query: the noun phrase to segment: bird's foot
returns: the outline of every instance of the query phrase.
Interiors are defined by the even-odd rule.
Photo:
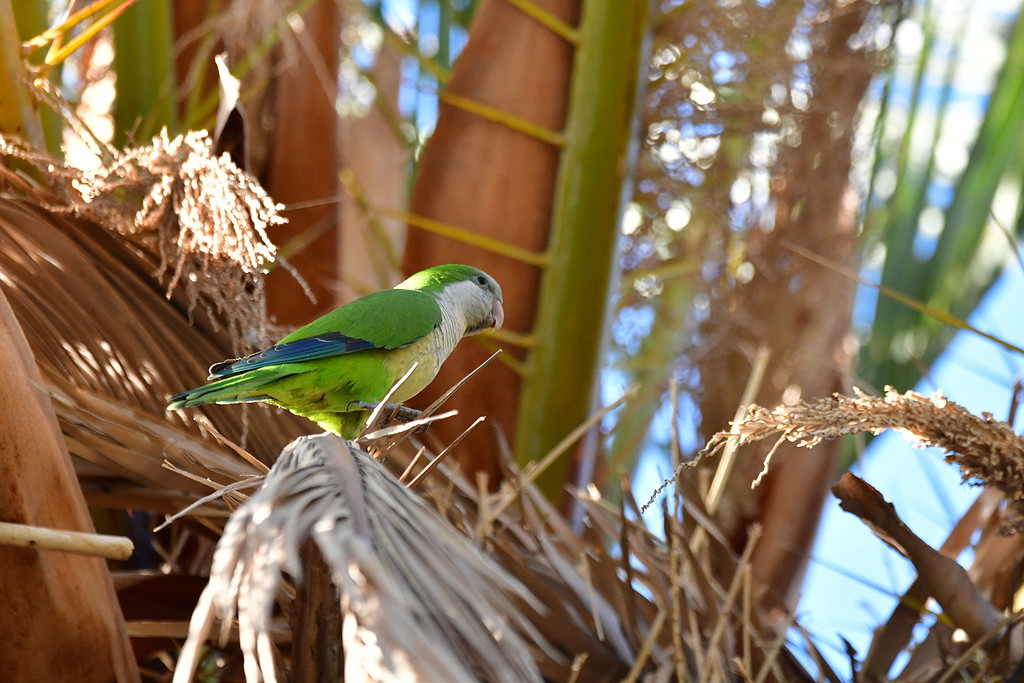
[[[385,403],[379,417],[378,424],[378,428],[383,428],[393,420],[398,422],[407,423],[418,419],[422,413],[422,411],[407,407],[399,403]],[[360,401],[355,401],[349,404],[350,409],[356,408],[362,410],[371,411],[376,410],[379,404]],[[424,425],[417,429],[415,433],[423,433],[430,425]]]

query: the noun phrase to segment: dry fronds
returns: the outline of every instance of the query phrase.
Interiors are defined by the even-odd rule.
[[[215,553],[210,581],[196,609],[174,678],[176,683],[189,681],[215,614],[226,629],[237,614],[247,681],[277,680],[270,618],[285,573],[301,581],[304,572],[298,555],[303,542],[312,537],[330,568],[341,600],[346,680],[492,681],[509,683],[541,680],[529,650],[516,631],[535,632],[509,600],[514,597],[539,610],[543,609],[528,593],[399,483],[367,454],[335,436],[325,435],[299,438],[285,449],[260,489],[231,518]]]
[[[736,557],[685,471],[673,505],[666,512],[664,539],[655,534],[641,518],[624,482],[624,507],[615,508],[592,491],[577,493],[584,511],[582,531],[577,530],[510,461],[506,466],[506,483],[495,493],[469,483],[445,463],[425,483],[425,493],[456,527],[490,547],[497,560],[546,606],[543,614],[523,608],[555,652],[537,651],[534,655],[546,679],[553,681],[795,681],[812,680],[785,647],[787,620],[763,612],[753,598],[762,591],[750,571],[749,556]],[[708,560],[712,552],[723,555],[720,570],[710,572]],[[820,667],[824,680],[836,680],[827,666]],[[395,454],[389,464],[399,472],[403,464]],[[696,536],[706,537],[698,552]]]
[[[887,429],[899,429],[922,446],[935,446],[946,451],[946,460],[958,466],[965,481],[976,481],[999,490],[1006,495],[1012,514],[1004,531],[1015,533],[1024,529],[1024,440],[1014,432],[1011,426],[986,413],[979,417],[937,393],[930,397],[911,391],[901,394],[887,386],[884,398],[870,396],[855,388],[853,397],[837,394],[819,401],[769,409],[756,405],[750,406],[746,418],[733,426],[732,431],[716,433],[694,461],[712,456],[733,439],[743,445],[774,436],[804,447],[812,447],[824,440],[864,432],[879,433]]]
[[[0,200],[0,284],[26,336],[62,424],[70,451],[117,475],[162,492],[188,485],[182,478],[161,469],[165,458],[180,466],[225,481],[253,471],[225,442],[242,443],[247,431],[251,453],[269,463],[285,444],[309,429],[286,413],[244,424],[246,411],[217,409],[186,415],[166,414],[164,396],[201,381],[211,358],[222,358],[233,353],[227,334],[213,332],[211,320],[199,309],[189,322],[182,293],[168,303],[151,278],[156,258],[148,257],[91,223],[4,198]],[[248,413],[264,414],[259,408]]]
[[[918,577],[900,597],[889,618],[876,629],[868,652],[861,664],[861,670],[867,672],[888,672],[899,654],[907,648],[913,640],[913,631],[918,623],[930,595],[929,587]],[[968,546],[976,529],[995,513],[1003,498],[1002,493],[987,488],[979,496],[971,507],[957,523],[937,552],[953,560]]]
[[[71,212],[133,240],[160,260],[155,274],[170,297],[178,286],[184,284],[189,309],[198,304],[207,308],[214,319],[223,321],[234,338],[253,346],[268,342],[262,274],[276,258],[276,249],[266,233],[269,228],[287,222],[279,213],[281,207],[274,203],[256,180],[238,168],[227,155],[215,156],[207,133],[196,130],[169,140],[165,131],[148,145],[110,152],[110,162],[88,171],[74,167],[0,135],[0,158],[18,159],[45,170],[56,204],[47,208]]]
[[[1002,616],[980,593],[964,569],[955,560],[933,549],[918,536],[899,518],[892,504],[886,502],[878,491],[851,473],[846,473],[832,489],[843,509],[857,516],[867,523],[876,535],[911,561],[924,583],[929,595],[937,601],[956,626],[963,629],[974,642],[998,626]]]
[[[75,444],[74,453],[85,460],[100,467],[106,472],[157,490],[190,490],[195,492],[206,491],[206,487],[192,486],[179,475],[168,471],[165,462],[184,469],[196,476],[218,481],[230,482],[259,473],[259,463],[251,461],[251,456],[199,438],[185,429],[131,407],[75,387],[54,377],[55,386],[45,387],[51,398],[66,439]]]

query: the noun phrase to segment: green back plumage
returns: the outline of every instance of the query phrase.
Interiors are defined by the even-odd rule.
[[[433,297],[418,291],[391,289],[367,295],[331,312],[285,337],[270,348],[238,360],[226,361],[210,367],[211,378],[224,378],[269,366],[284,366],[374,349],[390,350],[406,346],[424,337],[439,325],[442,319],[439,305]]]
[[[395,348],[409,344],[430,333],[441,321],[441,311],[435,299],[428,294],[412,289],[392,289],[375,292],[360,298],[327,314],[299,329],[282,339],[279,344],[313,337],[327,333],[339,333],[350,338],[368,341],[376,348]]]

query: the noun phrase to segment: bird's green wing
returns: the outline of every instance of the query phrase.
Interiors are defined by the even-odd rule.
[[[216,364],[210,368],[211,378],[221,378],[260,367],[307,361],[344,354],[366,349],[393,349],[408,345],[427,335],[441,323],[441,312],[436,300],[428,294],[414,290],[390,289],[367,295],[331,312],[292,333],[270,348],[239,360]]]

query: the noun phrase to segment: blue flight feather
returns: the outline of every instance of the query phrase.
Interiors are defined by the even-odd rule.
[[[275,365],[308,361],[321,358],[341,355],[367,349],[378,348],[374,343],[366,340],[349,337],[337,332],[331,332],[279,344],[241,359],[222,362],[212,365],[209,370],[210,379],[222,378],[269,365]]]

